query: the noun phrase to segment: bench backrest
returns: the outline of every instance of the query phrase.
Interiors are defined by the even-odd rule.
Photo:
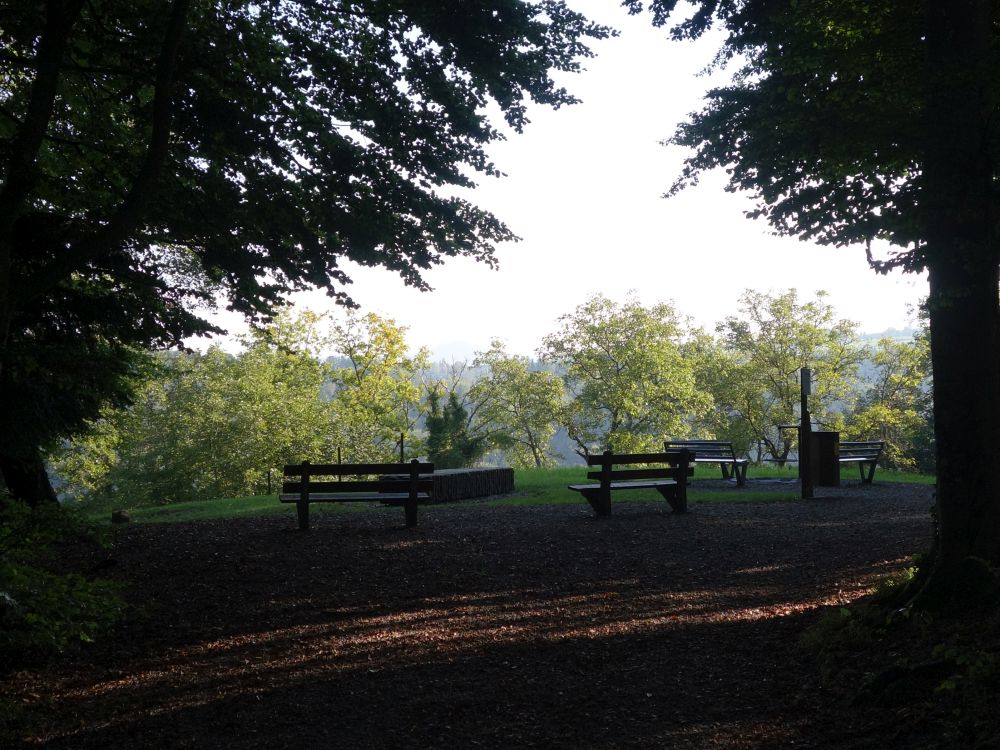
[[[688,448],[696,453],[698,460],[705,461],[716,459],[736,460],[732,442],[709,440],[667,440],[664,444],[667,451],[684,448]]]
[[[685,448],[656,453],[615,454],[610,451],[599,454],[587,455],[587,466],[599,466],[601,470],[588,472],[587,478],[599,480],[603,482],[645,479],[673,479],[678,480],[683,477],[693,476],[694,470],[690,463],[695,458],[695,453]],[[641,464],[643,468],[614,469],[615,465],[633,467]]]
[[[839,453],[840,457],[852,457],[878,459],[883,449],[884,445],[883,441],[843,441],[839,443]]]
[[[308,493],[368,492],[389,493],[405,493],[414,488],[419,492],[431,492],[433,484],[434,463],[422,463],[414,459],[408,463],[312,464],[308,462],[284,466],[282,492],[286,494],[300,493],[304,490]],[[339,477],[375,477],[344,481]],[[320,481],[314,477],[324,477]],[[337,477],[329,481],[328,477]]]

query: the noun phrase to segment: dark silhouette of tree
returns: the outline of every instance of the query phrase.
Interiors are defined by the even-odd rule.
[[[57,310],[73,285],[101,284],[109,293],[142,300],[123,321],[110,305],[64,331],[66,336],[159,347],[216,330],[190,310],[217,297],[255,322],[265,318],[292,291],[316,286],[348,305],[346,260],[395,271],[409,284],[427,290],[422,272],[452,256],[469,256],[493,265],[495,244],[515,237],[498,218],[453,194],[451,188],[472,186],[472,175],[498,176],[483,147],[503,136],[484,114],[487,102],[495,102],[510,128],[522,130],[528,99],[556,107],[575,100],[549,77],[552,70],[574,71],[589,53],[584,40],[610,34],[556,0],[488,0],[456,6],[442,0],[351,0],[317,3],[300,0],[238,0],[224,3],[183,0],[44,0],[5,4],[0,33],[0,375],[28,354],[39,307]],[[10,438],[18,454],[36,454],[43,446],[25,432]],[[22,396],[4,375],[0,412]],[[34,390],[32,398],[58,400],[53,391]]]
[[[893,268],[928,272],[936,454],[938,535],[932,560],[923,567],[925,593],[951,594],[968,588],[952,585],[983,566],[977,560],[1000,562],[1000,302],[998,298],[997,176],[1000,123],[996,115],[1000,86],[996,8],[989,0],[929,0],[925,3],[733,0],[705,0],[691,17],[671,29],[675,38],[698,36],[718,19],[729,33],[721,57],[746,61],[732,84],[709,93],[707,106],[679,129],[672,142],[696,149],[674,190],[697,181],[700,171],[721,166],[729,171],[731,188],[755,193],[758,208],[751,215],[765,219],[780,232],[833,245],[867,243],[871,267],[883,273]],[[654,24],[666,24],[677,0],[652,0]],[[879,240],[895,246],[888,259],[876,259],[870,247]],[[628,0],[625,4],[637,13],[644,3]]]

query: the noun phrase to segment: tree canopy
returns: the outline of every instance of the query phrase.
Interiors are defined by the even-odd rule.
[[[501,173],[486,155],[485,145],[504,136],[485,113],[491,102],[515,132],[524,127],[528,100],[558,107],[575,99],[552,80],[551,71],[575,71],[590,53],[585,42],[612,33],[568,9],[562,0],[492,0],[465,4],[458,14],[450,3],[403,0],[343,0],[320,4],[298,0],[242,0],[196,3],[185,0],[50,0],[5,4],[0,44],[0,369],[11,368],[15,340],[31,340],[37,327],[64,325],[65,335],[154,346],[176,345],[188,336],[214,332],[198,307],[223,298],[227,306],[256,320],[267,318],[289,292],[315,286],[349,304],[347,261],[390,269],[414,286],[428,288],[421,272],[451,256],[466,255],[492,264],[495,244],[515,237],[499,219],[456,195],[455,189]],[[132,304],[92,307],[89,316],[69,316],[76,307],[65,298],[84,286]],[[0,397],[8,405],[16,391],[5,387]]]
[[[711,398],[696,385],[693,362],[681,353],[685,333],[681,319],[670,304],[662,303],[647,308],[633,297],[619,304],[602,295],[596,295],[571,312],[560,317],[560,330],[544,338],[539,352],[543,359],[564,368],[567,391],[573,399],[562,412],[563,424],[581,456],[607,449],[619,451],[659,450],[665,437],[686,435],[691,421],[707,409]]]
[[[707,105],[678,130],[671,142],[695,149],[675,189],[694,181],[704,169],[723,167],[728,171],[730,189],[750,191],[758,200],[753,216],[763,217],[780,232],[838,245],[866,243],[874,270],[927,270],[930,288],[928,304],[934,391],[938,534],[928,589],[950,596],[952,579],[970,557],[1000,562],[1000,313],[1000,243],[996,232],[999,126],[995,114],[1000,93],[997,8],[993,0],[930,0],[925,3],[896,3],[889,0],[706,0],[697,4],[693,15],[672,25],[674,37],[698,36],[715,22],[728,32],[719,60],[736,62],[739,68],[731,84],[709,92]],[[632,13],[651,7],[655,25],[669,25],[678,0],[625,0]],[[876,258],[871,245],[878,239],[892,244],[887,258]],[[983,448],[970,463],[968,445]]]
[[[740,299],[740,314],[728,317],[718,325],[721,353],[713,391],[718,413],[725,415],[728,423],[738,422],[737,430],[747,430],[773,459],[783,460],[788,457],[794,435],[782,430],[781,425],[795,424],[800,400],[797,376],[801,368],[809,366],[814,376],[810,410],[813,419],[825,427],[835,429],[833,411],[834,401],[846,401],[857,378],[857,368],[865,353],[857,341],[856,323],[836,318],[833,308],[825,301],[825,293],[818,292],[815,300],[799,302],[795,289],[778,294],[747,290]]]

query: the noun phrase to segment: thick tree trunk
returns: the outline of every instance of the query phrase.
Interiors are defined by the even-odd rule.
[[[934,408],[938,482],[937,493],[938,536],[927,591],[948,592],[968,573],[967,558],[974,557],[1000,563],[1000,304],[998,300],[998,253],[995,226],[993,179],[994,164],[989,151],[992,113],[989,46],[992,30],[990,0],[928,0],[927,130],[922,193],[930,290],[929,305],[935,404]]]
[[[937,511],[939,527],[938,554],[940,564],[949,566],[971,555],[1000,563],[1000,358],[1000,337],[996,263],[987,260],[976,267],[931,267],[931,326],[935,397],[935,433],[937,449]]]
[[[48,478],[44,462],[37,451],[31,455],[23,457],[13,457],[6,455],[0,455],[0,474],[10,496],[14,499],[33,507],[57,502],[57,498]]]

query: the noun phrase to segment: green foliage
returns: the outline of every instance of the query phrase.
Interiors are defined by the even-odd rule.
[[[486,368],[486,373],[473,384],[467,397],[475,406],[475,418],[479,424],[488,426],[494,444],[502,449],[510,466],[519,469],[532,467],[539,468],[553,466],[561,456],[552,453],[551,442],[556,432],[557,416],[563,409],[564,388],[561,380],[551,372],[532,368],[527,358],[508,354],[500,340],[494,340],[489,351],[477,353],[473,366]]]
[[[741,315],[728,317],[717,326],[721,341],[712,368],[711,390],[717,406],[716,434],[740,444],[749,435],[774,459],[786,458],[793,444],[794,431],[782,431],[778,426],[798,423],[800,403],[799,370],[804,367],[812,369],[812,394],[809,398],[809,408],[814,422],[831,429],[839,428],[839,416],[833,409],[835,402],[849,399],[864,352],[857,342],[855,322],[836,319],[834,310],[825,300],[825,292],[817,292],[815,300],[800,303],[795,289],[776,295],[747,290],[740,299]]]
[[[422,447],[414,435],[421,410],[418,376],[428,365],[429,354],[423,347],[410,357],[406,340],[406,329],[392,320],[370,313],[363,316],[348,313],[345,322],[334,324],[324,346],[346,360],[347,366],[334,369],[331,374],[332,392],[332,406],[334,417],[332,441],[341,448],[344,461],[395,461],[399,458],[397,446],[401,433],[407,437],[406,444],[410,458],[420,455]]]
[[[550,78],[551,71],[575,71],[590,53],[583,40],[610,35],[558,1],[493,0],[465,8],[459,19],[445,4],[363,0],[346,11],[312,2],[163,3],[142,1],[74,3],[58,11],[60,23],[46,27],[44,8],[31,3],[11,9],[0,33],[9,60],[31,60],[40,41],[65,50],[51,69],[7,64],[2,71],[4,119],[0,123],[1,173],[10,175],[23,158],[39,168],[9,201],[14,232],[2,238],[16,253],[11,277],[47,291],[76,272],[93,279],[104,273],[128,288],[167,282],[174,300],[202,296],[220,286],[238,310],[260,313],[285,293],[311,283],[344,294],[343,258],[396,270],[411,284],[424,287],[421,271],[449,256],[466,255],[492,262],[492,244],[512,235],[494,216],[439,188],[473,184],[468,174],[497,174],[483,146],[503,136],[486,118],[484,103],[494,102],[509,125],[520,131],[529,99],[556,107],[576,100]],[[77,250],[78,260],[70,265],[54,258],[64,246]],[[40,95],[34,116],[24,117],[33,91]]]
[[[670,142],[692,149],[675,190],[696,182],[704,170],[725,168],[731,190],[752,193],[756,205],[750,216],[763,218],[779,233],[837,246],[864,246],[873,270],[927,271],[935,387],[934,435],[938,482],[939,544],[950,559],[981,553],[1000,561],[1000,457],[991,447],[980,461],[968,461],[969,446],[1000,445],[1000,304],[996,226],[1000,123],[993,115],[1000,100],[998,4],[988,0],[967,3],[811,0],[784,2],[715,0],[700,3],[693,19],[676,21],[675,36],[698,36],[714,25],[726,33],[718,61],[739,66],[728,85],[710,91],[705,107],[682,124]],[[680,5],[674,0],[651,0],[655,19],[661,23]],[[645,3],[626,0],[635,12]]]
[[[710,397],[696,385],[694,363],[684,356],[683,346],[685,334],[681,320],[671,305],[662,303],[646,308],[633,298],[619,305],[600,294],[560,318],[561,330],[545,337],[540,352],[542,358],[563,368],[567,390],[571,399],[561,413],[561,420],[580,455],[610,449],[623,452],[661,448],[665,436],[686,436],[690,421],[702,415],[709,407]]]
[[[697,183],[700,172],[720,166],[727,168],[731,188],[755,195],[758,204],[751,216],[764,218],[778,232],[837,246],[883,239],[911,251],[921,238],[911,208],[917,204],[917,163],[922,145],[920,111],[924,93],[922,36],[924,10],[920,3],[811,1],[794,3],[703,3],[702,21],[718,15],[728,34],[720,60],[740,65],[730,85],[709,91],[704,108],[679,127],[671,142],[694,150],[673,190]],[[905,268],[919,268],[918,250],[895,258]],[[673,8],[675,0],[653,0],[660,14]],[[706,27],[682,24],[681,35],[700,33]]]
[[[69,445],[56,460],[56,467],[71,483],[69,489],[78,499],[112,497],[130,504],[162,503],[265,491],[268,472],[279,471],[283,463],[330,455],[331,405],[319,397],[329,371],[319,362],[316,337],[319,317],[307,312],[295,318],[285,311],[269,327],[256,331],[246,340],[247,350],[235,357],[214,346],[204,354],[162,354],[158,375],[145,383],[133,408],[109,412],[90,435]]]
[[[389,269],[415,288],[428,289],[423,272],[453,256],[465,256],[493,264],[495,244],[516,238],[499,219],[454,193],[473,184],[473,175],[499,176],[485,146],[506,136],[488,119],[488,103],[517,132],[525,125],[528,101],[556,107],[576,100],[551,77],[554,71],[575,72],[590,53],[585,41],[611,35],[559,1],[492,0],[468,5],[457,15],[448,3],[366,0],[347,5],[306,2],[69,1],[7,4],[0,33],[0,176],[0,420],[0,459],[37,456],[97,418],[103,405],[128,402],[135,350],[159,349],[219,330],[199,316],[219,299],[257,323],[268,317],[294,292],[313,286],[348,304],[346,261]]]
[[[408,357],[404,328],[376,315],[347,316],[345,322],[323,328],[323,317],[307,311],[295,316],[287,310],[246,338],[244,351],[234,356],[215,346],[203,354],[161,354],[158,375],[145,383],[134,407],[108,413],[88,435],[67,445],[57,456],[56,469],[69,483],[69,491],[78,498],[135,506],[266,492],[269,472],[277,483],[283,465],[303,460],[326,461],[340,454],[345,461],[396,461],[398,434],[414,430],[420,392],[415,380],[426,363],[426,351]],[[320,361],[321,352],[332,351],[348,366],[337,368]],[[417,440],[407,442],[414,456],[421,446]]]
[[[874,646],[894,623],[894,609],[883,606],[912,580],[917,568],[907,567],[897,573],[886,576],[877,582],[871,595],[848,606],[832,608],[815,624],[802,633],[799,639],[799,645],[818,656],[823,674],[829,678],[836,674],[840,661],[849,654]]]
[[[429,409],[425,423],[428,434],[426,446],[428,459],[435,464],[435,469],[459,468],[473,466],[485,453],[489,446],[484,437],[470,435],[468,414],[454,391],[449,391],[445,405],[440,405],[441,393],[433,388],[428,394]]]
[[[876,369],[874,378],[860,397],[845,426],[844,440],[884,440],[885,446],[881,461],[887,468],[932,471],[934,463],[933,448],[933,421],[929,339],[926,332],[907,342],[885,339],[880,340],[872,357]]]
[[[105,582],[89,580],[78,573],[49,571],[56,546],[69,543],[96,544],[89,529],[57,505],[31,509],[21,504],[8,501],[0,504],[0,672],[19,664],[60,653],[82,643],[91,641],[122,616],[124,605],[115,592],[115,587]]]

